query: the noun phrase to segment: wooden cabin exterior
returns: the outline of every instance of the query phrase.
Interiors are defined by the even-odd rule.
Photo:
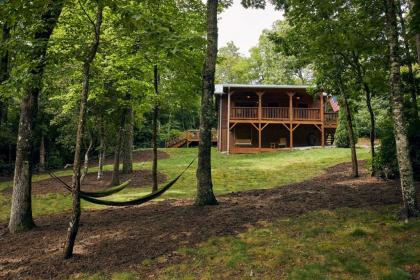
[[[218,120],[218,150],[227,153],[252,153],[285,149],[290,149],[294,147],[319,146],[332,145],[337,123],[337,113],[334,113],[324,93],[313,96],[308,93],[309,87],[303,86],[273,85],[216,85],[216,100]]]

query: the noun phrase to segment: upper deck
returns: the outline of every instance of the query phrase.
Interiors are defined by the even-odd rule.
[[[309,87],[303,86],[238,85],[218,85],[216,92],[220,97],[221,102],[227,103],[221,107],[223,113],[230,122],[271,123],[319,124],[325,127],[336,127],[338,115],[334,113],[328,103],[328,97],[324,93],[312,95],[308,93]]]

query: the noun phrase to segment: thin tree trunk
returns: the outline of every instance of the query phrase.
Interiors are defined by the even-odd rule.
[[[121,114],[119,129],[117,140],[117,142],[114,153],[114,164],[111,183],[113,185],[119,185],[120,183],[120,159],[122,146],[123,138],[125,133],[125,129],[124,128],[125,124],[126,110],[124,110]]]
[[[405,21],[402,12],[401,5],[401,1],[398,1],[396,7],[397,5],[397,11],[401,27],[401,33],[404,45],[404,49],[406,58],[406,64],[408,68],[409,73],[409,77],[410,91],[413,110],[413,114],[416,119],[418,118],[417,94],[417,89],[416,80],[412,65],[413,61],[411,54],[409,43],[407,38],[407,34],[405,25]]]
[[[132,105],[130,105],[127,111],[126,117],[124,141],[122,154],[123,154],[123,162],[122,173],[125,174],[129,174],[133,172],[133,145],[134,135],[133,137],[134,121],[133,110],[131,106]]]
[[[85,177],[87,176],[89,167],[89,154],[93,146],[93,138],[94,137],[90,136],[89,144],[88,148],[85,153],[84,158],[84,163],[83,174],[81,176],[81,182],[83,182]]]
[[[41,172],[45,172],[45,159],[46,155],[45,146],[45,138],[43,134],[41,137],[40,145],[39,158],[39,171]]]
[[[42,84],[42,79],[46,63],[45,55],[47,51],[49,39],[57,22],[63,6],[63,0],[55,0],[50,3],[45,12],[41,17],[41,22],[35,34],[34,41],[29,57],[30,64],[28,74],[29,80],[25,85],[24,92],[20,107],[20,118],[18,132],[13,189],[9,227],[10,233],[29,230],[35,226],[32,215],[31,198],[31,185],[33,161],[32,162],[34,123],[32,121],[36,119],[38,107],[38,99]]]
[[[349,141],[351,150],[352,166],[352,176],[354,177],[358,177],[359,175],[358,169],[358,165],[356,149],[354,133],[353,126],[351,111],[349,104],[347,95],[344,91],[342,84],[340,87],[341,94],[343,98],[344,103],[344,107],[346,118],[346,123],[349,137]]]
[[[367,82],[364,80],[365,72],[358,58],[354,52],[353,54],[353,59],[356,69],[357,76],[358,80],[358,82],[365,92],[366,102],[366,103],[370,117],[370,140],[371,158],[372,166],[371,164],[372,172],[372,176],[375,172],[374,168],[375,146],[376,131],[375,116],[372,106],[371,102],[371,98],[372,96],[370,88]]]
[[[372,168],[372,175],[374,172],[374,166],[373,162],[375,155],[375,140],[376,136],[375,127],[375,117],[371,102],[371,93],[369,85],[365,82],[363,83],[366,97],[366,102],[368,109],[370,117],[370,146],[371,150]]]
[[[218,0],[207,0],[207,55],[203,71],[202,97],[201,102],[200,125],[200,134],[198,154],[198,166],[196,174],[197,180],[197,193],[195,201],[196,205],[213,205],[218,204],[213,192],[213,186],[211,172],[211,128],[213,117],[213,104],[214,90],[215,68],[217,56],[218,37],[217,18]]]
[[[157,173],[158,163],[157,142],[158,127],[159,107],[158,100],[157,100],[159,92],[158,86],[159,84],[159,79],[158,66],[154,64],[154,87],[156,96],[156,100],[153,113],[153,130],[152,141],[153,155],[152,174],[152,178],[153,182],[152,191],[157,191],[158,189],[158,182]]]
[[[105,136],[103,120],[101,120],[100,133],[100,146],[99,150],[98,167],[98,171],[97,180],[101,180],[103,177],[103,169],[105,158],[106,147],[105,146]]]
[[[72,188],[73,207],[71,220],[69,224],[66,243],[64,249],[64,258],[67,259],[73,257],[73,250],[79,226],[80,217],[81,213],[80,202],[81,154],[81,146],[86,122],[87,104],[89,89],[90,69],[93,61],[96,55],[99,44],[100,36],[100,29],[102,22],[103,5],[99,1],[96,16],[96,22],[94,28],[94,37],[84,61],[83,66],[83,84],[80,105],[79,119],[78,124],[75,150],[73,167]]]
[[[394,131],[396,143],[397,157],[399,167],[403,204],[403,213],[404,218],[409,218],[418,216],[418,206],[416,198],[416,190],[414,185],[412,164],[410,155],[409,142],[407,132],[406,121],[403,112],[403,96],[401,90],[400,63],[399,50],[399,40],[398,27],[396,13],[396,4],[394,0],[386,0],[386,18],[385,16],[386,21],[388,37],[390,64],[390,87],[391,91],[390,100],[392,111],[392,115],[394,122]]]

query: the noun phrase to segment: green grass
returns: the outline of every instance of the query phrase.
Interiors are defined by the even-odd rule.
[[[294,279],[386,279],[390,280],[411,279],[408,267],[420,268],[420,221],[411,222],[408,227],[394,219],[395,207],[384,207],[377,211],[344,208],[332,211],[324,210],[312,212],[296,218],[286,219],[252,228],[246,232],[235,236],[213,238],[195,248],[182,248],[177,251],[182,255],[180,263],[167,266],[159,274],[161,279]],[[153,265],[153,261],[147,265]]]
[[[254,189],[270,188],[283,185],[302,181],[322,173],[328,167],[350,160],[350,149],[321,149],[286,151],[271,153],[240,155],[222,155],[214,149],[212,153],[214,190],[217,195]],[[46,195],[33,195],[33,208],[34,216],[38,216],[62,212],[71,209],[71,197],[67,194],[50,194]],[[161,149],[170,154],[170,158],[159,161],[159,171],[167,175],[169,179],[175,177],[197,154],[197,149],[191,148],[189,149]],[[196,190],[195,163],[177,183],[174,187],[167,192],[161,199],[174,198],[193,198]],[[138,190],[129,188],[111,197],[116,200],[128,200],[148,193],[148,189]],[[0,192],[0,222],[4,222],[8,219],[10,208],[10,198]],[[151,162],[145,163],[134,163],[134,169],[151,169]],[[358,149],[359,159],[367,159],[369,154],[367,149]],[[47,174],[33,176],[33,181],[37,182],[50,178]],[[61,176],[71,175],[71,170],[56,171],[56,175]],[[0,186],[0,191],[11,187],[11,182],[2,182]],[[82,203],[83,208],[97,208],[97,206],[87,203]],[[108,165],[104,170],[111,170],[112,166]],[[95,172],[97,168],[91,168],[89,172]]]
[[[281,219],[271,223],[263,222],[237,235],[211,238],[195,247],[184,247],[177,250],[177,261],[163,266],[162,261],[172,257],[162,256],[156,259],[147,259],[138,264],[138,268],[131,271],[115,272],[108,274],[101,273],[73,275],[72,279],[94,280],[121,279],[145,279],[149,278],[166,280],[187,279],[288,279],[292,280],[345,279],[408,280],[415,276],[409,272],[420,271],[420,219],[406,224],[395,219],[396,206],[386,206],[373,210],[346,208],[331,210],[321,210],[310,212],[298,217]],[[152,273],[153,277],[147,277],[144,272]]]

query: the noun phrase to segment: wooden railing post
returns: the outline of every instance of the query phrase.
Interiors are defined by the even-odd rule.
[[[294,95],[295,94],[290,92],[288,93],[289,97],[289,121],[292,122],[293,120],[293,99],[292,99]]]
[[[321,146],[324,147],[325,145],[325,134],[324,127],[325,123],[324,106],[324,97],[322,92],[321,91],[320,98],[320,103],[321,109],[320,107],[321,120],[322,124],[321,125],[321,142],[322,142]]]

